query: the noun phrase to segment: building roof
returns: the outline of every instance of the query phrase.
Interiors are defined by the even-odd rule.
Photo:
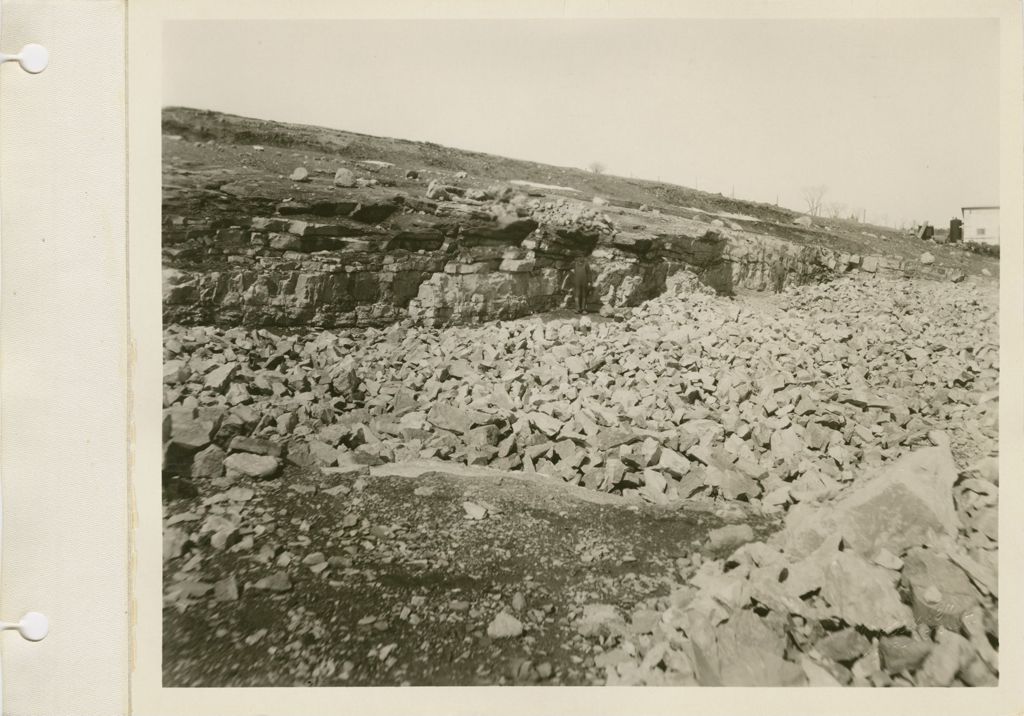
[[[994,206],[972,206],[962,207],[962,211],[973,210],[995,209],[999,209],[998,205]]]

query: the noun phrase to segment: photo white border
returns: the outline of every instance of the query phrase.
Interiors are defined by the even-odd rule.
[[[569,1],[509,0],[394,2],[307,0],[300,2],[217,0],[131,0],[128,10],[129,206],[129,302],[130,308],[133,436],[130,459],[134,501],[132,713],[154,716],[166,714],[484,714],[700,713],[817,714],[897,713],[902,714],[1016,714],[1024,711],[1021,651],[1021,525],[1005,516],[1021,503],[1021,485],[1015,474],[1024,454],[1022,355],[1022,241],[1024,234],[1022,60],[1020,5],[1013,1],[895,0],[887,3],[831,0],[668,1],[642,0]],[[847,689],[840,695],[833,690],[803,689],[580,687],[482,687],[162,688],[161,683],[161,508],[160,493],[161,315],[160,266],[161,152],[161,23],[169,19],[250,19],[625,18],[629,17],[747,19],[960,18],[991,17],[1000,19],[1000,96],[1001,312],[1001,376],[1000,439],[1001,483],[1000,570],[1001,686],[987,689]],[[272,48],[284,54],[297,48]],[[938,115],[948,107],[929,109]]]

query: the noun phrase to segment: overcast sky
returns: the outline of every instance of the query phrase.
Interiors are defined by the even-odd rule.
[[[995,20],[690,20],[176,21],[164,26],[164,105],[180,105],[436,143],[577,168],[599,160],[614,174],[663,180],[744,198],[803,208],[802,187],[826,184],[826,200],[866,209],[869,220],[898,222],[926,219],[942,225],[964,205],[998,204],[999,119],[998,26]]]

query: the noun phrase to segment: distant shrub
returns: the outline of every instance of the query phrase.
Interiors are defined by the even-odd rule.
[[[998,258],[1000,254],[999,247],[997,244],[990,244],[967,241],[962,244],[963,248],[973,253]]]

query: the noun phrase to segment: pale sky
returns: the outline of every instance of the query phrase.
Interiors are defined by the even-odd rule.
[[[943,226],[963,205],[998,204],[999,120],[998,23],[994,20],[479,20],[175,21],[164,26],[164,105],[179,105],[422,141],[577,168],[601,160],[612,174],[662,180],[743,198],[803,209],[802,187],[826,184],[826,201],[866,208],[868,219],[890,223],[926,219]]]

